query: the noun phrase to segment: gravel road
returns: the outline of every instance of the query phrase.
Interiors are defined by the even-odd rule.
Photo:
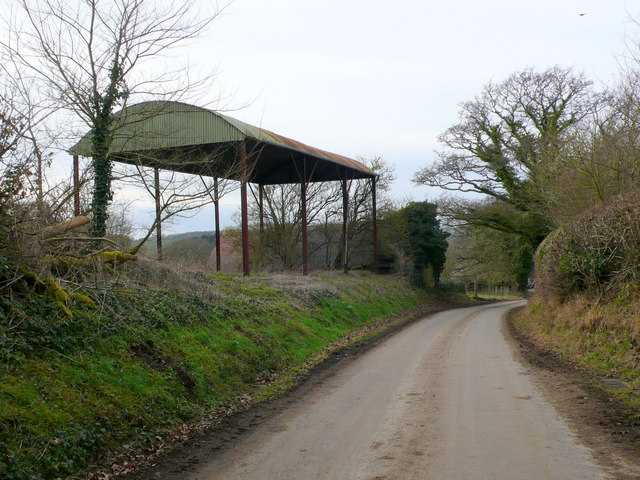
[[[300,399],[243,436],[233,448],[218,452],[184,477],[193,480],[298,480],[305,479],[360,480],[386,479],[391,480],[554,480],[603,479],[608,478],[594,461],[589,450],[578,442],[565,423],[532,382],[525,367],[517,361],[503,333],[503,317],[506,311],[522,303],[512,302],[446,311],[414,323],[381,343],[324,380]]]

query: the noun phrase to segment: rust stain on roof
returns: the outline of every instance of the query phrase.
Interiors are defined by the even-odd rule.
[[[261,131],[274,138],[278,144],[296,149],[313,155],[319,157],[323,157],[331,160],[337,163],[343,164],[351,168],[363,171],[375,175],[375,172],[364,165],[360,162],[344,156],[316,148],[305,144],[301,142],[275,133],[265,129],[261,129]]]

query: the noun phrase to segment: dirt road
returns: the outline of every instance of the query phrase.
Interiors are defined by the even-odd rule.
[[[553,480],[602,479],[607,478],[594,461],[588,449],[580,445],[564,422],[531,381],[524,367],[516,360],[503,332],[502,315],[517,303],[466,308],[444,312],[414,323],[338,371],[311,390],[299,401],[270,418],[241,438],[233,448],[220,451],[183,478],[206,480],[222,479],[271,480],[329,479],[334,480],[378,479],[399,480]]]

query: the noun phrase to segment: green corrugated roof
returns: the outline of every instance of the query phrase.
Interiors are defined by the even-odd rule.
[[[302,156],[338,165],[356,173],[355,178],[372,177],[376,174],[363,164],[350,158],[321,150],[210,110],[179,102],[149,101],[127,107],[116,114],[114,136],[109,154],[121,158],[129,154],[148,150],[153,151],[197,146],[234,143],[249,140],[259,147],[268,147],[271,154],[282,156],[282,151],[288,151],[292,155]],[[79,142],[68,150],[71,155],[91,156],[91,135],[87,132]]]
[[[241,141],[247,135],[222,116],[206,109],[184,103],[152,101],[129,106],[117,113],[110,153],[110,155],[148,150],[154,150],[195,145]],[[88,132],[80,141],[69,150],[70,154],[92,157],[91,136]]]

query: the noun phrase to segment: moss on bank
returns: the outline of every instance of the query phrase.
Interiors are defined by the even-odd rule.
[[[173,430],[190,420],[235,403],[241,394],[256,390],[256,380],[296,368],[331,343],[383,317],[413,310],[433,299],[429,293],[410,288],[399,278],[361,274],[343,275],[325,274],[307,278],[287,276],[256,276],[248,278],[217,274],[197,277],[198,287],[185,292],[119,286],[99,292],[77,292],[76,299],[92,298],[96,302],[76,301],[72,317],[63,314],[47,295],[5,296],[0,299],[0,477],[10,479],[51,479],[69,477],[128,442],[144,445],[161,432]]]

